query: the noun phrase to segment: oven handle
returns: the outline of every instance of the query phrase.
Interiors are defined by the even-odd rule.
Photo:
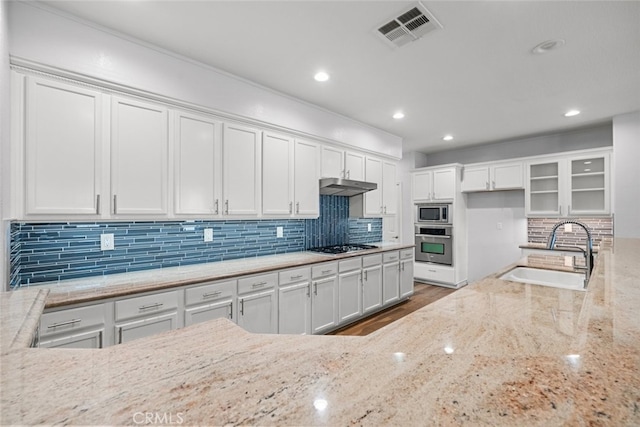
[[[424,237],[435,238],[450,239],[453,237],[449,235],[437,235],[419,234],[415,234],[415,237]]]

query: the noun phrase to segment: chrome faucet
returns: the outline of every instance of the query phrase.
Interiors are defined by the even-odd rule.
[[[559,250],[561,247],[556,245],[556,233],[558,228],[566,224],[574,224],[580,226],[585,230],[587,237],[587,246],[585,251],[579,247],[570,247],[580,249],[584,254],[586,267],[583,268],[579,267],[574,267],[577,269],[585,269],[585,276],[584,287],[586,288],[588,282],[593,268],[593,245],[591,233],[587,226],[581,222],[570,220],[564,220],[555,224],[549,236],[547,249],[552,250],[557,247]]]

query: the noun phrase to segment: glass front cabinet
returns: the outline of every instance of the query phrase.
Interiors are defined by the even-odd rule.
[[[527,167],[526,204],[526,214],[537,216],[558,216],[562,217],[592,215],[610,215],[610,152],[597,152],[567,157],[557,157],[537,160],[528,162]]]

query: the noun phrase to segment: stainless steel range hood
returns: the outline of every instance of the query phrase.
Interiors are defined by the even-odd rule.
[[[321,178],[319,184],[321,195],[329,195],[346,196],[348,197],[358,195],[373,190],[377,190],[377,184],[375,183],[337,178]]]

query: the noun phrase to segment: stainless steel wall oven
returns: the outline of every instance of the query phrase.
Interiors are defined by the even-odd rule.
[[[448,225],[437,226],[433,225],[415,224],[415,261],[420,262],[429,262],[452,266],[453,264],[453,227]]]

